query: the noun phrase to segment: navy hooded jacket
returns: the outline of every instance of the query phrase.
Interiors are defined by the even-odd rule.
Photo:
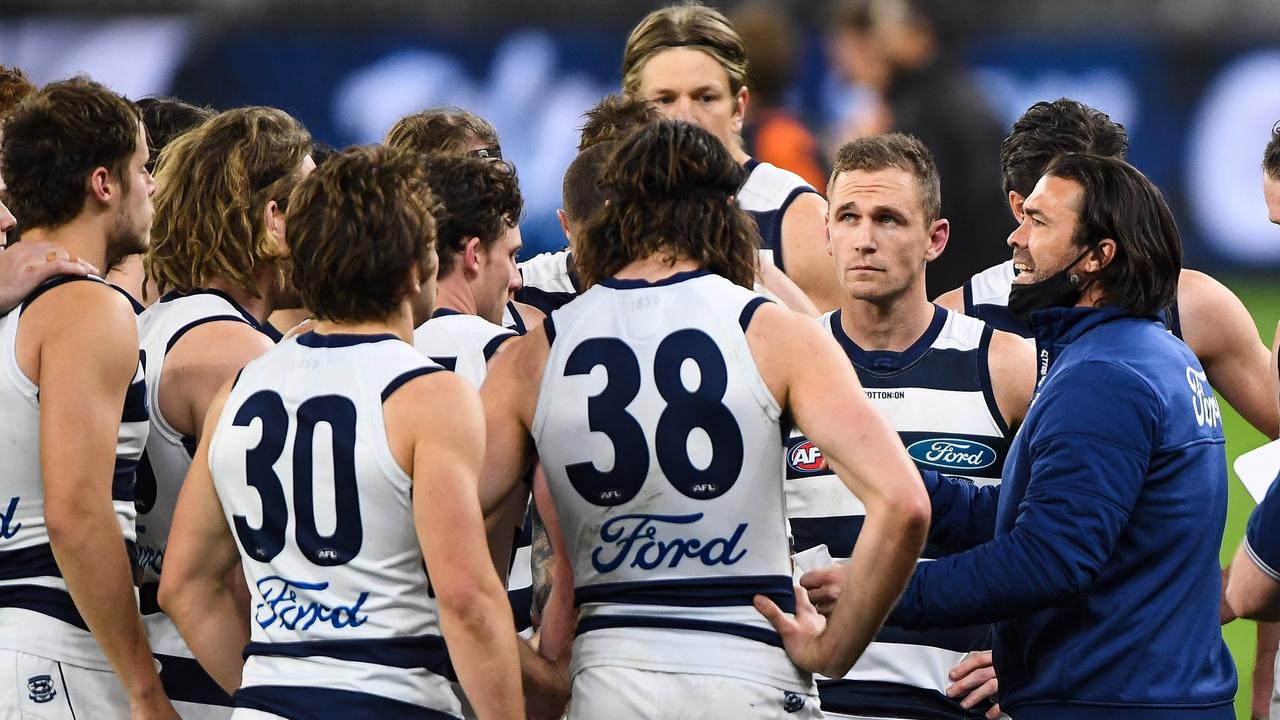
[[[1218,556],[1226,515],[1227,473],[1221,415],[1198,359],[1154,317],[1136,317],[1115,308],[1057,308],[1034,313],[1040,376],[1039,388],[1006,461],[1000,486],[979,488],[957,479],[925,473],[934,511],[930,541],[966,551],[920,566],[889,622],[910,627],[945,627],[996,621],[993,648],[1003,710],[1020,720],[1232,718],[1237,676],[1218,624],[1221,577]]]

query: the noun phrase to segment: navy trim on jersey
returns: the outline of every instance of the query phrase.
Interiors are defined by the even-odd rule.
[[[990,349],[994,331],[992,327],[988,325],[983,328],[979,346],[978,372],[984,398],[987,404],[991,417],[996,421],[1001,433],[1007,437],[1011,435],[1009,425],[1000,409],[995,395],[990,368]],[[1003,462],[1001,457],[1001,467]]]
[[[532,586],[507,591],[508,599],[512,609],[515,629],[519,633],[532,627],[532,607],[533,597]]]
[[[19,316],[24,313],[28,306],[32,303],[39,297],[48,291],[61,285],[76,281],[83,281],[100,282],[110,287],[115,287],[98,278],[92,276],[70,275],[59,275],[48,280],[36,288],[23,299],[19,311]]]
[[[486,362],[492,359],[493,355],[497,352],[501,345],[512,338],[517,336],[517,333],[513,333],[495,336],[483,347],[483,354]]]
[[[313,330],[296,337],[296,341],[303,346],[313,348],[336,348],[357,346],[363,344],[380,342],[388,340],[402,340],[397,336],[391,333],[361,334],[333,333],[329,334],[318,333]]]
[[[167,355],[182,337],[188,332],[204,324],[213,322],[226,321],[248,324],[261,332],[261,329],[248,322],[242,317],[238,315],[216,315],[198,319],[191,322],[177,330],[170,338],[165,347],[165,354]]]
[[[443,368],[424,366],[407,371],[391,380],[382,392],[381,397],[382,402],[385,403],[395,391],[408,382],[418,377],[428,375],[441,370]]]
[[[14,550],[0,551],[0,581],[7,581],[46,576],[63,577],[50,545],[45,544]]]
[[[962,286],[963,302],[963,314],[972,317],[977,317],[973,302],[972,277],[964,282]]]
[[[139,587],[139,607],[141,615],[152,615],[164,612],[158,602],[158,595],[159,581],[152,582],[144,582]]]
[[[736,623],[699,620],[686,618],[677,618],[625,615],[599,615],[577,621],[576,637],[594,630],[613,628],[636,627],[688,630],[726,634],[745,638],[781,648],[782,644],[780,636],[774,631]]]
[[[816,681],[823,711],[845,714],[913,720],[979,720],[985,717],[985,710],[990,704],[981,705],[983,709],[965,710],[955,701],[936,691],[897,683],[840,679]]]
[[[764,595],[772,600],[785,612],[795,614],[795,601],[793,579],[789,576],[760,575],[756,576],[737,576],[667,580],[617,582],[574,587],[574,601],[576,606],[591,603],[654,605],[688,607],[712,607],[751,606],[755,595]]]
[[[202,667],[195,659],[156,653],[153,657],[162,664],[159,674],[166,695],[170,700],[225,707],[232,707],[232,699]]]
[[[524,287],[516,293],[517,301],[536,308],[545,314],[549,314],[567,304],[578,296],[579,292],[565,292],[549,291],[535,287]]]
[[[121,422],[145,422],[151,420],[146,401],[146,387],[143,379],[131,382],[127,389],[124,401]]]
[[[234,707],[258,710],[294,720],[327,720],[331,718],[395,718],[399,720],[462,720],[453,714],[401,701],[361,692],[314,686],[281,686],[257,685],[238,689],[233,697]]]
[[[831,332],[844,350],[851,361],[861,369],[874,373],[890,373],[903,370],[922,358],[931,348],[946,322],[948,310],[935,305],[933,317],[924,333],[906,349],[901,352],[864,350],[853,341],[844,330],[841,324],[842,311],[837,309],[831,319]]]
[[[911,630],[887,624],[880,629],[875,638],[876,642],[936,647],[960,653],[990,649],[992,641],[992,625],[978,625],[940,630],[936,629],[923,631]]]
[[[112,501],[134,502],[135,498],[136,475],[138,461],[116,456],[112,482]]]
[[[616,290],[637,289],[659,287],[671,285],[711,274],[707,269],[697,269],[688,271],[678,272],[667,277],[654,281],[642,279],[620,279],[613,277],[602,279],[599,284]]]
[[[121,293],[129,302],[133,310],[135,315],[140,315],[146,308],[127,291],[120,287],[112,283],[108,282],[108,286]]]
[[[514,302],[509,301],[506,306],[512,320],[512,324],[510,328],[515,331],[517,335],[523,335],[527,333],[527,328],[522,317],[519,312]]]
[[[825,543],[833,557],[842,558],[851,557],[853,547],[864,523],[865,515],[844,515],[807,518],[793,518],[789,520],[796,552],[800,552]]]
[[[1162,314],[1166,325],[1174,336],[1181,340],[1184,340],[1182,333],[1179,308],[1176,299]]]
[[[216,296],[227,302],[248,323],[255,328],[265,332],[264,323],[259,322],[254,316],[228,293],[219,289],[207,288],[196,288],[189,291],[183,292],[172,290],[161,296],[159,303],[169,302],[180,298],[203,294]]]
[[[543,321],[543,326],[547,337],[548,347],[550,347],[554,341],[556,334],[554,323],[551,315],[547,314]]]
[[[358,662],[407,669],[424,669],[452,680],[456,678],[444,640],[440,635],[421,635],[383,638],[340,640],[318,640],[291,642],[247,643],[242,652],[242,657],[247,659],[252,656],[267,656],[297,658],[320,656],[352,662]]]
[[[30,585],[9,585],[0,587],[0,607],[25,609],[48,616],[88,632],[88,626],[78,611],[69,593],[59,589]]]
[[[966,314],[977,318],[995,329],[1010,332],[1024,338],[1032,339],[1034,335],[1029,325],[1025,322],[1013,316],[1006,306],[994,304],[980,304],[966,309]]]
[[[739,322],[743,332],[746,332],[753,317],[756,311],[764,304],[771,301],[767,297],[760,296],[749,301],[743,309],[739,318]]]
[[[436,308],[431,315],[431,319],[435,319],[437,318],[458,315],[463,315],[463,313],[457,310],[450,308],[441,306]]]
[[[909,394],[913,389],[972,392],[977,391],[973,350],[948,349],[931,349],[929,355],[932,364],[926,385],[905,387],[900,375],[915,366],[904,366],[901,370],[887,373],[862,366],[857,366],[858,376],[865,390],[882,389],[902,391]]]

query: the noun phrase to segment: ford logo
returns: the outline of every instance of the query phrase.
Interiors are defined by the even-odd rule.
[[[951,438],[933,438],[912,443],[907,449],[908,453],[916,462],[942,468],[960,470],[977,470],[991,466],[997,459],[996,450],[976,441]]]

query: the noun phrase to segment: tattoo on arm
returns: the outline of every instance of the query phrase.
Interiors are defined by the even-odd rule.
[[[552,586],[552,564],[554,560],[552,547],[548,534],[535,505],[531,506],[532,518],[531,559],[532,585],[533,594],[531,611],[534,618],[540,619],[549,597]]]

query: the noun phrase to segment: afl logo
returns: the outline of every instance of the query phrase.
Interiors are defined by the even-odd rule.
[[[793,470],[804,472],[815,472],[821,470],[824,465],[824,459],[821,450],[809,441],[805,440],[791,449],[788,456],[788,463]]]
[[[959,470],[977,470],[991,466],[997,459],[996,450],[976,441],[951,438],[934,438],[916,442],[907,447],[907,451],[916,462],[941,468]]]

